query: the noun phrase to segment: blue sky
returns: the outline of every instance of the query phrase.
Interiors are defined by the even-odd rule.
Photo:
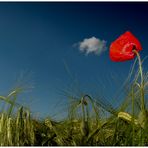
[[[36,2],[16,3],[0,2],[0,65],[1,69],[0,76],[0,91],[1,95],[6,95],[17,85],[21,83],[33,86],[34,88],[22,94],[17,101],[31,107],[31,110],[35,113],[39,113],[39,116],[55,115],[54,113],[60,114],[67,105],[67,98],[62,94],[62,90],[69,90],[71,87],[71,92],[75,93],[75,89],[80,89],[80,92],[89,94],[101,92],[110,102],[127,76],[133,61],[118,63],[110,61],[109,56],[109,49],[110,43],[116,39],[121,34],[128,30],[132,32],[141,42],[143,49],[140,54],[142,58],[148,55],[147,45],[148,33],[148,3],[134,3],[130,2],[126,3],[109,2],[85,3],[83,2],[73,3],[46,2],[42,3]],[[100,56],[93,53],[87,55],[83,52],[80,52],[79,43],[92,37],[106,41],[106,50]],[[144,64],[144,68],[147,69],[148,60],[146,60]],[[21,82],[16,82],[19,78]],[[79,84],[75,84],[75,79]],[[118,103],[121,100],[117,100]]]

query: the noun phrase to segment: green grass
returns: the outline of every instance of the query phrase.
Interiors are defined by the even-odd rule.
[[[0,100],[5,102],[6,110],[4,108],[0,113],[0,146],[148,146],[148,112],[146,103],[147,99],[146,99],[148,91],[148,73],[144,73],[142,69],[142,61],[136,73],[134,70],[136,66],[137,60],[136,60],[125,84],[126,88],[126,95],[121,104],[117,108],[107,105],[102,101],[94,97],[87,94],[81,96],[80,98],[72,96],[68,96],[70,101],[68,109],[68,116],[64,119],[60,121],[55,121],[49,117],[41,120],[33,118],[30,113],[29,109],[16,103],[18,94],[22,92],[22,88],[18,88],[14,90],[7,96],[0,96]]]

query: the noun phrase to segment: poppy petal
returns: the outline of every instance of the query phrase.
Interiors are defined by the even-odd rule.
[[[136,55],[132,52],[134,48],[136,50],[139,52],[141,49],[142,51],[142,47],[139,41],[131,32],[128,31],[126,32],[120,36],[115,41],[111,43],[110,48],[110,57],[112,61],[119,62],[130,60],[134,58],[135,56]]]

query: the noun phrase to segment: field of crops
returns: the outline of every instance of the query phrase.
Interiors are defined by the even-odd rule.
[[[0,96],[1,101],[4,101],[7,106],[7,110],[2,110],[0,114],[0,146],[133,146],[131,145],[139,146],[143,146],[148,145],[148,113],[147,106],[148,78],[148,73],[143,71],[141,63],[139,64],[138,68],[135,73],[135,68],[138,62],[137,58],[125,83],[126,96],[123,100],[122,104],[115,108],[107,105],[102,101],[92,97],[87,94],[80,98],[76,98],[73,96],[69,96],[70,104],[69,102],[68,116],[63,120],[59,121],[55,121],[49,117],[41,120],[33,118],[30,112],[27,108],[20,105],[16,103],[18,93],[21,93],[21,88],[18,88],[13,91],[7,96]],[[14,109],[16,110],[14,113]]]

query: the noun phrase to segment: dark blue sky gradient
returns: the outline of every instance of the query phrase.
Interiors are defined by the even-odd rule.
[[[16,79],[20,78],[22,73],[24,77],[23,80],[29,77],[28,86],[30,83],[35,87],[29,92],[27,92],[18,98],[18,102],[30,106],[33,112],[38,112],[41,116],[52,115],[55,113],[61,112],[66,106],[67,100],[61,93],[62,90],[66,90],[73,85],[75,78],[79,82],[80,92],[91,94],[93,92],[99,93],[99,91],[103,92],[104,96],[111,101],[119,87],[126,78],[133,61],[131,61],[120,63],[111,62],[109,58],[109,49],[110,43],[116,39],[121,34],[128,30],[132,32],[141,42],[143,49],[141,53],[142,58],[148,55],[148,7],[148,3],[132,2],[113,2],[81,3],[82,2],[74,3],[70,2],[68,3],[50,2],[38,3],[40,2],[28,3],[16,3],[0,2],[0,65],[1,69],[0,76],[0,91],[1,95],[7,95],[16,83]],[[89,38],[93,36],[107,41],[107,51],[100,56],[98,56],[91,54],[86,57],[84,53],[80,53],[79,49],[72,45],[81,41],[85,38]],[[145,71],[147,69],[148,61],[146,60],[144,64]],[[71,74],[68,73],[64,63],[66,63]],[[112,77],[118,81],[117,83],[112,80]]]

